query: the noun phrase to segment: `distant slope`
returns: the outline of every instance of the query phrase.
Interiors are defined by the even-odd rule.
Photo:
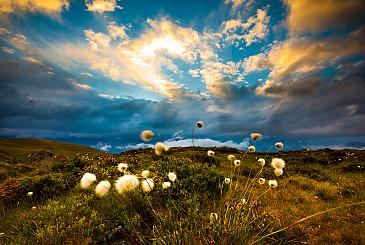
[[[93,148],[74,144],[60,142],[49,140],[29,138],[17,138],[15,139],[0,139],[0,159],[9,159],[18,160],[22,161],[31,153],[35,151],[45,150],[51,152],[55,154],[61,154],[72,157],[78,154],[101,154],[105,152]]]

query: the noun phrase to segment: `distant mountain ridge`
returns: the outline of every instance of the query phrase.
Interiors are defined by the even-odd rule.
[[[355,142],[350,142],[345,144],[344,146],[346,147],[357,148],[363,148],[365,147],[365,143],[364,142],[354,141]]]

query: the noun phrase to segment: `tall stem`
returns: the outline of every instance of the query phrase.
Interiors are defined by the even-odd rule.
[[[195,126],[194,124],[192,131],[192,145],[194,148],[194,132]]]

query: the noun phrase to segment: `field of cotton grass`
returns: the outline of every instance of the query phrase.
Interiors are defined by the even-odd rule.
[[[194,131],[204,129],[204,122],[198,121],[192,128],[192,148],[170,148],[162,142],[155,143],[154,149],[143,149],[117,154],[92,154],[78,155],[71,159],[62,162],[54,161],[40,167],[28,177],[23,177],[13,194],[1,199],[0,242],[6,244],[151,244],[264,244],[323,243],[362,244],[365,239],[359,232],[364,228],[365,214],[364,203],[364,153],[360,151],[340,152],[330,150],[285,152],[285,145],[280,141],[272,146],[275,151],[257,153],[254,144],[264,136],[256,132],[251,134],[251,144],[246,151],[228,148],[210,148],[194,147]],[[155,134],[152,130],[145,130],[140,135],[141,141],[152,141]],[[321,225],[327,229],[321,231]]]

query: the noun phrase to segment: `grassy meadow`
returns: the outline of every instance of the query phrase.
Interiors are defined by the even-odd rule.
[[[198,147],[172,148],[158,156],[153,149],[140,149],[117,154],[109,154],[87,147],[45,140],[23,139],[1,139],[0,144],[0,244],[365,244],[365,152],[357,150],[332,150],[328,149],[308,151],[246,152],[231,148],[204,148]],[[114,184],[123,174],[136,176],[141,183],[132,191],[118,193]],[[281,158],[286,162],[282,176],[275,176],[270,162],[274,158]],[[113,185],[104,197],[95,194],[95,185],[103,180],[107,180]],[[80,180],[86,172],[95,174],[97,180],[87,189],[80,188]],[[363,203],[322,213],[318,212],[359,202]],[[118,169],[118,163],[127,163],[128,168],[122,174]],[[226,157],[231,154],[242,161],[236,165]],[[267,184],[268,180],[278,180],[276,189]],[[149,178],[153,184],[146,189],[143,183]],[[260,158],[267,160],[264,166],[257,164]],[[319,214],[301,222],[297,221],[313,214]],[[142,170],[149,170],[149,176],[141,176]],[[176,181],[168,177],[170,173],[176,174]],[[265,184],[259,184],[259,178],[265,178]],[[207,156],[208,150],[214,151],[214,155]],[[170,187],[163,186],[163,182],[170,182]]]

